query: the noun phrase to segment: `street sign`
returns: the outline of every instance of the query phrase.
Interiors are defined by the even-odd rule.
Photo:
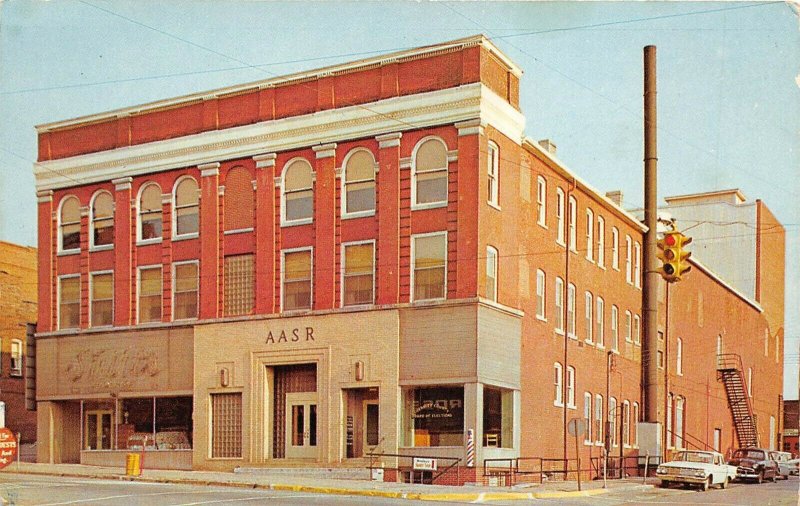
[[[585,433],[587,429],[586,424],[584,419],[574,418],[568,422],[568,432],[570,436],[576,437],[580,437]]]
[[[3,469],[14,461],[16,457],[18,449],[17,441],[13,432],[7,428],[0,428],[0,469]]]
[[[437,460],[433,458],[424,458],[415,457],[413,460],[413,470],[433,471],[437,470]]]

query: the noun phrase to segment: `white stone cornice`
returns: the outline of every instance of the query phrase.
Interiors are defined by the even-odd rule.
[[[43,203],[52,202],[53,191],[51,190],[46,190],[42,191],[38,191],[37,194],[37,203]]]
[[[399,164],[399,168],[402,169],[410,169],[411,167],[411,157],[403,157],[405,158],[400,158]]]
[[[76,178],[85,184],[106,181],[121,177],[156,173],[191,166],[302,148],[408,130],[434,126],[449,125],[478,117],[515,141],[521,141],[525,118],[508,103],[479,82],[459,87],[381,100],[369,104],[322,111],[316,113],[207,132],[38,163],[33,168],[38,190],[74,187]]]
[[[90,210],[88,206],[83,206],[79,208],[81,218],[82,217],[88,217],[90,213]]]
[[[172,195],[170,194],[162,194],[161,197],[162,206],[164,204],[170,204],[172,201]]]
[[[343,173],[343,169],[342,167],[338,167],[334,169],[335,171],[335,177],[336,179],[340,179]]]
[[[256,155],[252,157],[256,164],[256,168],[261,168],[272,167],[276,164],[277,153],[268,153],[264,154]]]
[[[126,177],[118,178],[111,181],[115,186],[115,190],[118,191],[128,190],[131,189],[132,177]]]
[[[219,186],[218,187],[218,195],[220,196],[224,196],[225,192],[225,186],[223,185]]]
[[[214,162],[210,163],[200,164],[199,163],[198,168],[201,172],[201,177],[216,176],[219,174],[219,170],[220,164],[219,162]]]
[[[336,143],[329,143],[311,147],[315,153],[316,159],[320,159],[329,158],[335,157],[335,152],[337,145]]]
[[[279,177],[274,177],[274,186],[276,187],[280,187],[282,182],[282,178],[278,176]]]
[[[458,136],[477,135],[475,134],[482,135],[484,132],[484,125],[479,117],[468,121],[456,123],[455,126],[458,130]]]
[[[458,150],[449,150],[451,151],[447,151],[447,159],[448,163],[456,162],[458,159]]]
[[[400,146],[400,140],[402,136],[402,132],[395,132],[391,133],[377,136],[374,138],[378,141],[380,149]]]

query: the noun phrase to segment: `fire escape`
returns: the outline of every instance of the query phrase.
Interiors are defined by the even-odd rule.
[[[758,433],[750,399],[745,382],[741,359],[738,354],[719,354],[717,358],[717,380],[723,382],[739,443],[741,447],[753,447],[758,446]]]

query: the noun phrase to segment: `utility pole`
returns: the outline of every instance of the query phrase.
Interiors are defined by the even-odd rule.
[[[645,383],[643,404],[647,422],[660,422],[665,418],[661,400],[664,396],[664,387],[663,380],[658,373],[659,352],[663,355],[658,337],[658,304],[657,295],[660,275],[656,256],[657,228],[657,151],[656,46],[645,46],[644,51],[644,221],[648,229],[644,237],[644,263],[643,294],[644,334],[642,360],[642,377]]]

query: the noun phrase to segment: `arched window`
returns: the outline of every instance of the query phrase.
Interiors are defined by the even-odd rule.
[[[224,227],[225,231],[243,230],[252,229],[254,226],[254,193],[252,180],[249,172],[245,169],[241,167],[234,167],[227,174],[225,181],[225,210]]]
[[[80,204],[78,198],[74,196],[69,196],[62,199],[59,217],[59,224],[60,228],[59,241],[59,251],[64,252],[78,251],[80,248]]]
[[[101,191],[96,194],[92,200],[91,213],[91,242],[90,247],[97,247],[113,245],[114,235],[114,220],[113,197],[109,192]]]
[[[296,159],[288,164],[283,175],[283,211],[282,222],[288,224],[311,223],[313,216],[313,181],[311,165],[305,159]]]
[[[199,230],[199,220],[198,187],[196,181],[190,177],[185,177],[178,180],[174,189],[174,224],[175,226],[173,235],[176,237],[197,235]]]
[[[349,153],[345,161],[343,178],[344,182],[343,203],[343,211],[344,215],[353,214],[368,214],[375,211],[375,161],[371,153],[364,149],[358,149]]]
[[[157,183],[147,183],[140,191],[138,203],[138,212],[139,216],[138,225],[138,239],[141,241],[156,240],[160,240],[162,236],[162,216],[161,189]]]
[[[436,205],[446,203],[447,199],[448,167],[446,146],[443,141],[437,138],[428,138],[422,140],[415,148],[413,158],[413,180],[412,185],[413,205],[422,206]]]

